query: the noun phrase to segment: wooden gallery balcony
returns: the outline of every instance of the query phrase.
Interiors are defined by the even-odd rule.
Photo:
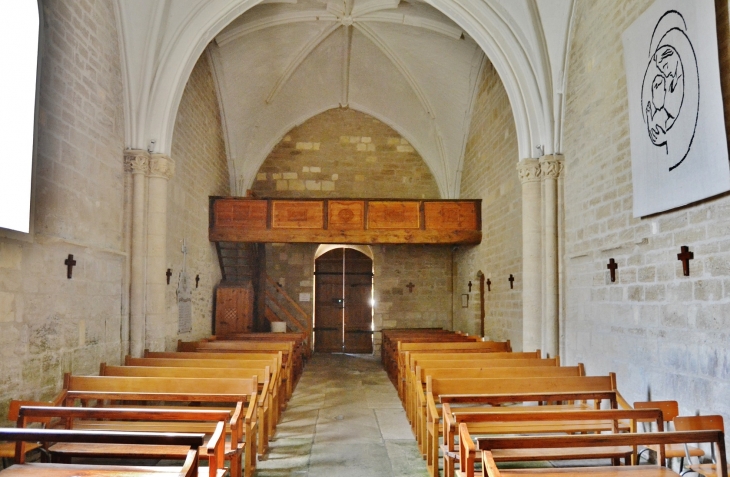
[[[209,239],[214,242],[298,243],[377,244],[476,244],[481,243],[481,200],[409,200],[387,199],[261,199],[230,197],[211,197]]]

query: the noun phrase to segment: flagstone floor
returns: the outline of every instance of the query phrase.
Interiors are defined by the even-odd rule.
[[[424,477],[428,475],[425,463],[420,454],[396,391],[376,357],[367,355],[327,354],[315,354],[308,363],[278,426],[267,456],[257,464],[257,477],[301,476],[322,477]]]

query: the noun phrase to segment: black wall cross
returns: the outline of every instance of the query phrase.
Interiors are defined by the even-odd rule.
[[[510,274],[508,279],[510,283],[510,289],[513,289],[514,280],[515,280],[514,276],[511,274]]]
[[[168,286],[170,283],[170,279],[172,275],[172,270],[168,268],[166,272],[166,277]]]
[[[73,259],[73,254],[69,254],[67,259],[66,259],[64,263],[67,267],[67,278],[70,279],[72,278],[73,268],[77,263],[78,262]]]

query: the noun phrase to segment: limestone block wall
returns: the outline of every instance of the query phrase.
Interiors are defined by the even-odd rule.
[[[726,195],[672,211],[637,219],[632,217],[632,184],[628,104],[620,33],[652,3],[648,0],[622,3],[619,8],[612,0],[598,0],[591,2],[577,2],[569,65],[564,129],[566,246],[565,265],[567,284],[565,363],[585,362],[588,374],[618,373],[618,387],[628,400],[678,399],[682,413],[721,413],[730,418],[730,405],[726,396],[730,388],[730,349],[728,345],[728,317],[730,313],[730,198]],[[715,1],[724,29],[718,32],[723,72],[728,64],[727,1]],[[677,255],[684,244],[695,254],[689,278],[684,276]],[[616,283],[611,283],[606,265],[611,257],[619,264]]]
[[[195,65],[182,96],[177,116],[173,137],[171,157],[175,160],[175,176],[168,182],[168,213],[167,256],[168,266],[172,271],[172,277],[166,289],[166,319],[164,324],[147,325],[150,347],[157,349],[174,350],[178,339],[191,340],[209,336],[212,331],[214,288],[221,280],[221,272],[215,247],[208,239],[209,195],[230,195],[229,175],[217,96],[208,57],[205,52]],[[187,249],[186,265],[187,275],[192,288],[192,332],[178,334],[178,309],[177,290],[183,263],[183,239]],[[195,288],[195,276],[200,275],[199,286]]]
[[[374,280],[374,321],[375,329],[429,327],[439,327],[452,330],[452,269],[452,247],[420,245],[398,245],[388,246],[373,246],[375,275]],[[374,339],[376,353],[379,353],[381,337],[377,332]],[[412,283],[412,292],[407,286]]]
[[[60,388],[63,372],[96,373],[100,362],[119,363],[126,338],[123,320],[127,306],[125,295],[127,249],[124,223],[125,183],[123,166],[124,120],[120,54],[113,3],[109,0],[81,1],[45,0],[43,4],[39,128],[35,174],[35,202],[32,214],[32,233],[26,236],[0,231],[0,424],[5,425],[8,400],[51,398]],[[71,279],[67,279],[64,259],[72,253],[77,263]]]
[[[351,109],[333,109],[314,117],[289,132],[266,159],[259,170],[253,190],[257,197],[440,198],[438,188],[432,174],[417,151],[393,129],[368,115]],[[375,328],[437,326],[451,329],[451,248],[412,246],[374,246],[374,289],[375,301],[374,318]],[[281,283],[292,298],[298,299],[300,293],[313,293],[314,256],[318,245],[302,244],[273,244],[267,246],[267,271],[270,276]],[[379,354],[380,334],[374,336],[375,352]],[[312,312],[312,302],[299,302],[306,311]],[[410,296],[406,286],[411,280],[416,286]]]
[[[310,119],[286,134],[260,167],[253,189],[259,197],[358,197],[381,198],[439,198],[438,187],[427,165],[410,144],[389,126],[363,113],[350,109],[332,109]]]
[[[474,111],[464,161],[460,198],[482,199],[482,222],[483,240],[479,246],[461,246],[455,253],[454,296],[454,328],[472,334],[479,334],[481,329],[479,284],[478,271],[482,271],[491,282],[491,291],[485,291],[485,335],[494,340],[510,339],[515,350],[521,349],[522,337],[522,283],[521,186],[516,169],[518,153],[515,125],[508,97],[501,80],[492,64],[486,64]],[[469,295],[468,308],[462,308],[462,294]],[[515,278],[512,290],[508,279],[511,273]],[[471,293],[468,287],[470,280],[472,284]]]

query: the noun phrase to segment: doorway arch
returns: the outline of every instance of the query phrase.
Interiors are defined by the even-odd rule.
[[[314,350],[318,352],[373,353],[373,257],[371,247],[361,246],[321,245],[315,254],[314,307]]]

